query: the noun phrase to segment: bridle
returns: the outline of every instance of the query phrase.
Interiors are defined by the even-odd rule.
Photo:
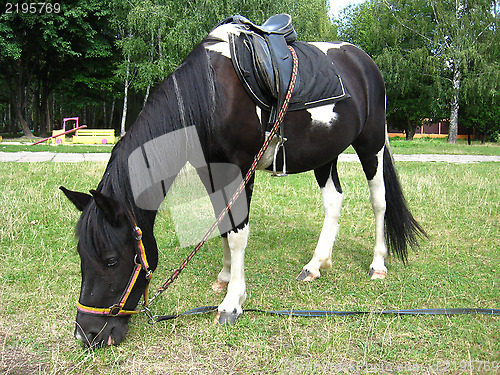
[[[132,227],[132,233],[135,240],[135,248],[136,254],[134,258],[135,265],[126,287],[120,298],[119,302],[107,308],[95,307],[86,306],[79,302],[77,302],[77,307],[78,311],[86,314],[107,316],[112,317],[133,315],[138,313],[142,310],[127,310],[123,309],[132,291],[141,271],[144,270],[147,283],[146,288],[143,294],[144,300],[144,306],[148,306],[148,293],[149,285],[153,272],[150,268],[147,259],[145,248],[142,239],[142,230],[137,225],[131,213],[128,210],[127,218]]]

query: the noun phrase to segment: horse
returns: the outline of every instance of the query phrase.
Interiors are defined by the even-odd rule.
[[[158,247],[152,231],[159,206],[167,193],[177,172],[189,159],[194,165],[233,165],[245,176],[265,139],[270,113],[255,104],[243,87],[234,69],[229,48],[229,36],[239,32],[235,25],[227,24],[215,28],[155,90],[132,126],[114,147],[103,176],[96,189],[89,194],[60,188],[81,213],[76,227],[77,247],[81,262],[82,283],[77,309],[75,337],[87,346],[120,344],[126,336],[130,319],[158,264]],[[313,170],[322,196],[325,217],[316,247],[310,260],[299,273],[298,280],[306,282],[317,279],[323,270],[332,268],[332,249],[339,227],[339,218],[344,196],[337,171],[338,156],[351,144],[357,153],[367,180],[375,221],[375,244],[368,277],[382,280],[387,274],[385,261],[390,251],[406,262],[408,247],[418,246],[417,238],[424,232],[408,209],[389,148],[385,118],[386,98],[383,78],[374,61],[364,52],[352,44],[340,42],[310,43],[334,63],[350,97],[334,103],[312,108],[286,112],[282,125],[285,130],[287,173],[300,173]],[[227,220],[228,225],[220,230],[222,241],[222,268],[213,286],[214,291],[228,289],[218,308],[218,321],[222,324],[233,324],[241,314],[246,295],[244,272],[244,254],[249,236],[248,214],[254,182],[253,175],[234,204],[247,208],[238,220]],[[268,170],[272,168],[274,151],[271,147],[259,163],[259,169]],[[143,177],[156,186],[149,190],[148,199],[139,199]],[[154,166],[161,169],[168,164],[168,178],[156,178]],[[170,135],[168,143],[154,141]],[[194,159],[192,150],[197,147],[201,150]],[[233,176],[223,181],[223,185],[233,180]],[[208,188],[206,175],[202,179]],[[214,204],[214,211],[222,209]]]

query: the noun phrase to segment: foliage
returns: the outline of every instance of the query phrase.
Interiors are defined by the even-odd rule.
[[[47,125],[46,117],[48,109],[49,95],[57,89],[67,91],[68,97],[85,97],[85,91],[92,90],[92,97],[98,97],[98,91],[109,92],[113,86],[113,80],[109,73],[113,55],[112,34],[107,26],[107,17],[111,14],[106,0],[97,2],[93,0],[70,0],[61,5],[60,12],[25,13],[21,12],[5,13],[0,16],[0,45],[4,52],[0,58],[1,76],[7,82],[13,107],[22,109],[15,114],[23,127],[24,135],[31,135],[24,112],[29,103],[39,114],[39,118],[34,118],[42,124],[41,133],[45,132]],[[32,92],[38,100],[30,103]]]
[[[129,125],[141,108],[152,87],[165,78],[220,20],[235,14],[241,14],[259,24],[272,14],[286,12],[291,14],[300,40],[336,40],[338,31],[342,39],[355,43],[373,56],[383,73],[387,88],[387,111],[389,124],[410,134],[424,118],[445,119],[457,114],[460,106],[460,123],[483,134],[494,136],[499,131],[500,37],[497,32],[498,8],[492,8],[491,0],[368,0],[361,4],[348,7],[333,26],[328,16],[328,3],[324,0],[285,0],[281,2],[262,0],[194,0],[186,3],[179,0],[69,0],[61,4],[61,13],[27,14],[0,14],[0,123],[14,117],[27,135],[31,134],[30,125],[42,133],[50,129],[53,123],[60,123],[59,117],[79,115],[91,126],[99,123],[116,127],[113,114],[123,109],[117,100],[125,96],[126,89],[131,91]]]
[[[449,1],[419,0],[372,0],[347,9],[341,18],[340,31],[342,37],[359,45],[372,55],[382,70],[387,87],[388,105],[388,123],[394,127],[404,130],[409,134],[426,118],[458,120],[458,107],[462,107],[464,115],[471,112],[471,107],[484,108],[487,103],[494,107],[498,107],[498,94],[500,73],[498,49],[499,38],[490,0]],[[480,120],[474,123],[465,115],[463,123],[484,132],[497,132],[498,123],[495,119],[496,108],[489,114],[479,115]]]
[[[133,71],[132,89],[142,90],[164,79],[210,31],[220,20],[239,13],[257,23],[262,23],[270,16],[276,13],[290,13],[301,39],[318,40],[332,40],[335,32],[328,18],[327,4],[324,0],[304,1],[290,0],[278,3],[260,0],[230,1],[199,0],[187,3],[180,1],[164,0],[130,1],[114,0],[114,6],[123,11],[116,21],[127,31],[117,42],[124,56],[130,55]],[[126,65],[121,64],[118,74],[124,80]]]

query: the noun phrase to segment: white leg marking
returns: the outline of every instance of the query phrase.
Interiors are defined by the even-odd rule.
[[[334,124],[338,119],[338,113],[334,112],[335,102],[334,104],[317,107],[306,109],[310,113],[313,125],[330,126]]]
[[[311,274],[303,281],[309,281],[319,277],[320,275],[320,269],[330,269],[332,266],[331,256],[333,244],[338,233],[340,213],[344,197],[343,193],[339,193],[335,188],[332,178],[330,176],[325,186],[321,189],[325,216],[323,227],[315,250],[311,261],[303,268]]]
[[[229,246],[227,237],[222,237],[223,259],[223,267],[218,276],[216,282],[212,285],[212,289],[217,292],[222,292],[227,286],[230,280],[231,274],[231,254]]]
[[[246,298],[246,288],[244,274],[244,254],[249,234],[249,227],[247,223],[244,228],[236,232],[230,232],[227,237],[227,241],[230,252],[230,257],[231,261],[230,268],[230,277],[226,295],[223,301],[218,308],[218,312],[225,312],[241,314],[242,312],[242,305]]]
[[[387,273],[387,269],[385,265],[384,261],[388,253],[384,236],[384,220],[386,207],[385,194],[385,188],[383,174],[383,157],[385,146],[384,146],[377,155],[378,164],[376,173],[372,180],[368,181],[370,192],[370,200],[375,218],[375,244],[373,261],[370,267],[371,279],[384,279]]]

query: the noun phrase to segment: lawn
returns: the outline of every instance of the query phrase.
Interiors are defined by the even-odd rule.
[[[457,140],[457,144],[451,144],[447,143],[446,139],[426,138],[413,139],[411,142],[401,138],[391,138],[390,143],[394,153],[405,154],[419,153],[426,154],[463,154],[486,155],[500,155],[500,143],[487,142],[483,144],[479,141],[473,141],[469,146],[466,140]]]
[[[150,326],[143,315],[133,317],[127,339],[118,347],[86,350],[73,338],[75,306],[80,287],[79,258],[75,250],[74,227],[79,215],[58,189],[59,184],[85,192],[96,186],[103,172],[105,163],[1,163],[0,228],[0,337],[1,341],[0,372],[63,374],[98,373],[106,374],[253,373],[313,374],[334,373],[498,373],[500,357],[500,318],[488,316],[429,316],[413,317],[381,316],[375,313],[364,316],[320,318],[288,318],[247,313],[232,327],[212,325],[213,315],[187,317]],[[500,176],[498,163],[462,164],[401,162],[397,165],[409,206],[429,235],[418,250],[410,253],[407,267],[395,258],[387,262],[389,273],[385,281],[371,281],[368,276],[374,229],[366,184],[359,163],[343,163],[338,168],[346,195],[339,234],[333,250],[335,267],[313,283],[300,283],[294,280],[313,252],[323,219],[320,195],[311,173],[277,179],[258,172],[251,212],[251,236],[246,255],[247,297],[246,308],[278,309],[283,308],[307,309],[364,310],[459,307],[500,308]],[[220,239],[211,239],[176,282],[153,306],[154,313],[171,313],[205,305],[217,305],[224,296],[213,292],[210,287],[221,267]],[[190,249],[179,247],[171,221],[165,212],[158,219],[155,230],[161,250],[160,266],[152,283],[159,285],[174,267],[178,266]]]
[[[390,143],[394,154],[461,154],[484,155],[500,155],[500,142],[495,143],[489,142],[483,144],[479,141],[473,141],[471,145],[467,145],[467,140],[458,140],[456,144],[447,144],[446,139],[426,138],[415,139],[410,142],[400,138],[391,138]],[[0,152],[16,152],[23,151],[68,153],[111,152],[112,146],[71,144],[59,145],[48,145],[45,143],[33,146],[31,146],[31,142],[20,144],[12,144],[11,140],[4,140],[0,145]],[[351,146],[345,151],[348,153],[355,153]]]

